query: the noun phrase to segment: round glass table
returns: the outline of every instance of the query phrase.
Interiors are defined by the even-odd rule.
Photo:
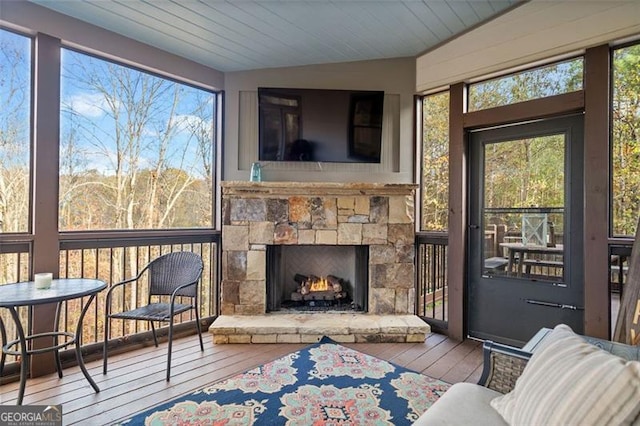
[[[3,368],[6,354],[20,356],[20,383],[17,404],[21,405],[23,400],[27,377],[29,355],[55,351],[56,367],[59,377],[62,377],[62,369],[58,351],[71,345],[75,345],[75,351],[78,364],[85,377],[95,391],[99,393],[99,388],[89,374],[84,364],[81,349],[82,325],[84,317],[91,303],[99,292],[108,286],[105,282],[97,279],[71,278],[69,279],[53,279],[50,289],[37,289],[34,281],[31,281],[0,285],[0,308],[8,309],[15,324],[18,336],[17,340],[7,341],[4,325],[0,319],[0,329],[3,338],[2,357],[0,364],[0,374]],[[26,334],[17,311],[18,307],[30,307],[51,303],[58,303],[54,331],[50,332],[34,334]],[[75,333],[58,330],[58,322],[61,302],[78,298],[89,296],[83,303],[76,327]],[[41,338],[52,338],[53,345],[47,347],[34,349],[29,348],[28,342]],[[20,349],[11,349],[17,345]]]

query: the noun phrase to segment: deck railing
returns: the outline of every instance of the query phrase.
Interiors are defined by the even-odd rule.
[[[4,239],[0,241],[0,284],[30,280],[31,273],[32,241],[25,239]],[[13,340],[17,338],[17,332],[10,314],[7,309],[0,309],[0,321],[4,327],[5,334],[0,336],[0,345],[4,345],[8,341]],[[23,324],[29,324],[29,308],[22,307],[17,310]],[[16,356],[7,356],[7,363],[16,362]]]
[[[205,266],[200,287],[200,314],[203,319],[210,319],[218,314],[218,296],[220,240],[220,233],[216,231],[204,231],[179,235],[171,234],[144,236],[128,236],[121,233],[65,236],[60,243],[60,277],[75,277],[96,278],[106,281],[109,285],[134,275],[152,259],[164,253],[184,250],[197,252],[202,255]],[[444,233],[418,233],[416,238],[416,313],[437,329],[446,329],[448,318],[447,250],[448,236]],[[25,281],[31,276],[32,254],[32,242],[27,239],[12,241],[3,240],[0,245],[0,263],[2,274],[2,283]],[[610,245],[611,271],[611,298],[613,311],[620,296],[628,268],[626,260],[630,253],[631,243]],[[92,304],[86,316],[82,340],[84,345],[97,344],[103,340],[104,296],[103,291]],[[147,331],[147,325],[141,322],[117,321],[112,324],[110,339],[121,339]],[[76,300],[62,305],[61,328],[70,331],[75,329],[80,302]],[[118,294],[118,299],[124,307],[145,300],[144,288],[140,285],[131,292]],[[0,310],[0,320],[4,320],[8,340],[15,339],[15,328],[6,310]],[[192,313],[184,313],[179,322],[193,321]],[[25,322],[30,317],[28,309],[21,309],[20,314]],[[9,356],[8,362],[16,361]],[[0,345],[4,343],[0,335]]]
[[[200,232],[191,231],[183,234],[165,233],[145,236],[140,234],[126,235],[119,233],[65,235],[60,241],[59,278],[97,278],[111,285],[134,276],[151,260],[163,254],[178,251],[193,251],[203,256],[204,268],[199,289],[199,313],[203,321],[210,320],[218,314],[218,297],[220,232],[208,230]],[[3,267],[3,283],[27,281],[31,275],[32,255],[31,242],[11,243],[3,242],[0,246],[0,263]],[[103,341],[105,290],[93,301],[84,319],[82,340],[83,346],[94,345]],[[149,329],[147,322],[112,320],[109,338],[124,341]],[[60,329],[66,331],[75,331],[77,320],[84,300],[76,299],[61,304]],[[143,282],[125,292],[114,293],[114,300],[122,307],[127,308],[145,302],[148,296]],[[13,340],[17,333],[7,310],[0,310],[0,317],[7,331],[7,340]],[[176,319],[176,324],[194,320],[193,310]],[[30,316],[28,309],[21,309],[20,314],[25,322]],[[16,359],[10,357],[7,361],[12,363]]]
[[[447,255],[448,235],[444,233],[418,233],[416,237],[416,261],[417,287],[416,296],[417,314],[430,324],[435,329],[447,329],[448,313]]]

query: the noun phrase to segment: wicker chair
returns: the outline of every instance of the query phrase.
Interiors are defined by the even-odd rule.
[[[490,341],[485,341],[483,345],[484,358],[482,375],[478,382],[478,384],[501,393],[505,394],[511,391],[514,387],[516,381],[524,369],[532,354],[510,346],[500,344]]]
[[[103,374],[107,373],[109,327],[111,319],[134,320],[149,321],[154,339],[155,346],[158,347],[158,341],[154,325],[154,321],[169,323],[166,380],[170,380],[171,359],[174,316],[193,309],[195,313],[197,331],[199,336],[201,351],[204,351],[198,305],[198,284],[200,280],[203,268],[203,260],[198,254],[190,252],[173,252],[156,258],[143,268],[137,276],[115,284],[107,291],[105,309],[103,359]],[[147,305],[122,312],[112,313],[112,294],[115,289],[127,285],[134,285],[146,275],[149,295]],[[193,303],[188,304],[178,303],[178,297],[181,303],[184,298],[191,298]],[[161,296],[170,296],[170,303],[165,303],[161,301]]]
[[[484,360],[483,371],[478,384],[501,393],[505,394],[509,392],[514,388],[516,381],[520,376],[530,358],[532,353],[516,348],[500,344],[490,341],[485,341],[483,345]],[[632,346],[619,343],[586,336],[580,336],[587,342],[626,360],[640,360],[640,346]]]

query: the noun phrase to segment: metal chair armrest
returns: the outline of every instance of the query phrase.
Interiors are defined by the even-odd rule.
[[[106,295],[106,299],[109,300],[110,296],[114,289],[115,289],[126,284],[137,281],[139,279],[139,275],[135,277],[131,278],[111,285],[107,291]]]
[[[490,341],[486,341],[483,346],[484,362],[482,374],[478,384],[504,394],[510,392],[513,388],[518,377],[520,376],[532,354],[517,348],[500,344]]]
[[[148,268],[148,264],[134,277],[121,281],[111,285],[107,291],[105,296],[106,314],[109,315],[111,310],[111,296],[113,291],[117,288],[124,285],[134,282],[138,281],[146,271]]]

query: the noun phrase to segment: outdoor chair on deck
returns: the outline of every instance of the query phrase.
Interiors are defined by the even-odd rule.
[[[198,305],[198,284],[200,280],[203,268],[203,262],[200,255],[190,252],[173,252],[156,258],[143,268],[137,276],[115,284],[107,292],[105,310],[103,360],[103,374],[107,373],[109,327],[111,319],[134,320],[149,321],[153,335],[155,346],[158,347],[158,342],[154,322],[169,322],[166,380],[170,380],[171,359],[174,316],[193,309],[195,313],[197,331],[199,336],[201,351],[204,351]],[[148,289],[148,298],[147,305],[123,312],[112,313],[112,296],[114,289],[127,285],[134,285],[145,276]],[[161,296],[170,296],[169,303],[162,302]],[[192,303],[186,304],[182,303],[184,298],[191,298]]]

